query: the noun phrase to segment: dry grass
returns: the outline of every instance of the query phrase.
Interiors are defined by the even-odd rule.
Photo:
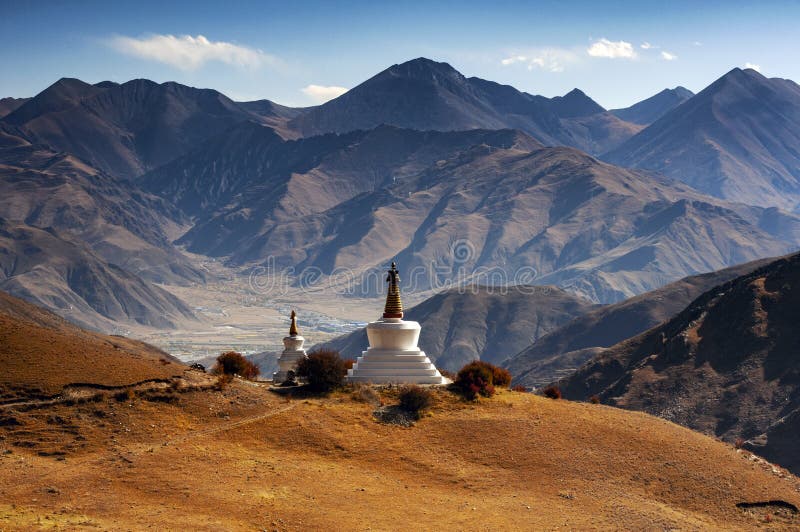
[[[234,380],[222,391],[185,392],[178,404],[151,402],[137,396],[128,404],[110,400],[13,413],[19,424],[0,428],[0,528],[27,528],[35,526],[184,529],[372,530],[411,529],[541,529],[564,528],[667,529],[752,528],[765,520],[735,507],[737,503],[779,499],[800,507],[797,478],[782,478],[756,465],[728,445],[650,416],[597,405],[559,401],[506,391],[477,404],[465,402],[444,391],[436,391],[436,407],[411,429],[375,422],[371,405],[352,400],[352,391],[336,392],[327,398],[286,401],[260,387]],[[793,515],[772,515],[774,525],[799,526]],[[391,403],[398,390],[380,390]],[[67,459],[38,455],[58,450]]]

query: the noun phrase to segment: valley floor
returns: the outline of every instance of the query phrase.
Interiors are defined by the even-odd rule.
[[[725,444],[654,417],[597,405],[552,400],[528,394],[505,391],[492,399],[466,404],[445,391],[437,392],[437,404],[429,414],[411,428],[379,423],[372,417],[373,406],[356,400],[354,392],[339,392],[327,398],[288,398],[275,395],[259,384],[235,381],[222,391],[187,391],[167,400],[148,399],[146,394],[35,408],[0,408],[0,530],[47,528],[246,530],[382,530],[679,529],[686,530],[800,526],[800,516],[777,506],[744,510],[736,504],[779,500],[800,507],[800,480],[778,469],[774,470]],[[396,390],[382,390],[382,399],[387,405],[396,402]]]

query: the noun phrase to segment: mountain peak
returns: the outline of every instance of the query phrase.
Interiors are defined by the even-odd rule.
[[[604,112],[606,109],[598,104],[578,88],[574,88],[563,96],[552,98],[554,109],[558,115],[563,118],[571,118],[591,115]]]
[[[421,57],[400,64],[396,64],[383,71],[386,73],[390,73],[397,76],[425,80],[435,79],[438,75],[463,80],[464,76],[449,64],[445,62],[437,62],[427,58]]]

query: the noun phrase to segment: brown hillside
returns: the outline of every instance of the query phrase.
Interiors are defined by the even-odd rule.
[[[10,402],[24,398],[58,395],[69,384],[84,384],[109,387],[124,386],[148,380],[166,379],[184,372],[185,366],[162,351],[147,344],[126,338],[92,333],[74,326],[53,314],[0,291],[0,403]]]
[[[128,529],[259,530],[438,530],[625,529],[746,529],[770,519],[774,526],[788,527],[800,525],[796,512],[780,506],[742,510],[736,504],[783,500],[784,505],[799,506],[798,479],[753,460],[732,447],[657,418],[598,405],[554,401],[529,394],[510,392],[470,405],[442,391],[431,414],[409,429],[375,422],[371,406],[353,400],[348,391],[325,399],[285,400],[251,384],[236,381],[222,392],[182,392],[170,403],[139,397],[121,402],[111,398],[73,406],[60,405],[14,413],[15,425],[0,429],[0,528],[25,528],[44,526]],[[78,440],[65,452],[55,440],[59,431]],[[397,401],[391,390],[382,392],[386,403]],[[45,455],[63,452],[61,461]]]
[[[733,442],[736,438],[752,439],[759,452],[771,460],[798,471],[797,446],[800,435],[797,416],[800,411],[800,337],[797,333],[800,310],[800,253],[775,261],[753,272],[711,289],[696,299],[683,311],[668,322],[606,350],[559,384],[568,398],[583,399],[596,393],[606,402],[625,408],[645,411]]]

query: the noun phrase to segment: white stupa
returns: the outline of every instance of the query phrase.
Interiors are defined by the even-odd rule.
[[[417,347],[421,328],[418,322],[403,320],[403,311],[399,287],[399,273],[393,261],[387,280],[389,285],[383,317],[377,321],[369,323],[366,328],[369,343],[369,347],[356,362],[352,369],[348,370],[347,381],[352,382],[429,384],[446,384],[451,381],[443,377],[426,355]]]
[[[307,353],[303,347],[304,339],[299,333],[296,320],[296,314],[294,310],[291,313],[291,322],[289,336],[283,338],[284,349],[278,360],[279,370],[273,374],[273,383],[280,384],[286,381],[289,377],[290,372],[296,372],[298,362],[307,357]]]

